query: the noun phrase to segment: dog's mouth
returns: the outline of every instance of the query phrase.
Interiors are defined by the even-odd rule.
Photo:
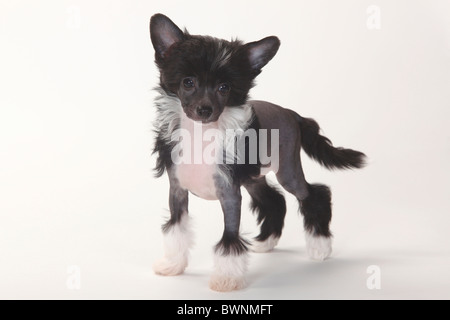
[[[211,107],[211,110],[207,109],[200,109],[198,108],[193,110],[190,108],[183,108],[184,111],[187,117],[192,120],[196,122],[200,122],[204,124],[212,123],[217,121],[219,117],[219,115],[215,114]]]

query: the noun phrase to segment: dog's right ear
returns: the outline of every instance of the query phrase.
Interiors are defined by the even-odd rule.
[[[272,37],[267,37],[259,41],[248,43],[243,46],[245,50],[252,70],[256,75],[260,73],[262,68],[274,57],[278,50],[280,46],[280,40],[274,36],[270,36]]]
[[[185,37],[183,32],[166,16],[162,14],[156,14],[150,18],[150,35],[153,46],[154,47],[157,60],[164,59],[169,48],[176,42],[183,41]]]

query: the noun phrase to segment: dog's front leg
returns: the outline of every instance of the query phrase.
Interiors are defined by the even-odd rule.
[[[241,212],[241,194],[239,185],[225,186],[219,182],[215,182],[218,190],[217,194],[221,204],[224,215],[224,232],[222,238],[215,247],[214,266],[214,270],[209,285],[212,290],[224,292],[229,291],[238,290],[246,286],[245,275],[247,267],[248,256],[246,242],[239,236],[239,231]]]
[[[189,249],[192,244],[192,233],[190,227],[188,212],[188,191],[181,188],[178,180],[175,174],[175,168],[169,168],[168,170],[170,185],[169,205],[171,217],[162,227],[164,248],[164,257],[155,263],[153,267],[155,273],[166,276],[173,276],[182,274],[187,266],[188,262]]]

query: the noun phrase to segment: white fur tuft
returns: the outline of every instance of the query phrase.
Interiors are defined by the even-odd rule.
[[[236,107],[226,107],[223,111],[218,121],[219,123],[219,129],[222,135],[220,141],[222,141],[222,149],[225,150],[226,158],[222,160],[226,163],[235,163],[238,161],[236,152],[234,151],[235,146],[234,142],[237,134],[240,132],[243,134],[253,120],[255,115],[252,107],[248,105],[243,105]],[[227,166],[218,166],[218,174],[229,186],[231,183],[231,172],[229,172]],[[235,133],[231,135],[226,134],[227,130]]]
[[[210,279],[209,285],[212,290],[222,292],[227,292],[235,290],[240,290],[246,286],[245,274],[247,270],[248,264],[248,255],[247,253],[239,255],[229,255],[223,256],[216,253],[214,257],[214,271]]]
[[[179,127],[181,121],[181,117],[183,113],[181,102],[178,98],[179,97],[168,95],[163,89],[159,88],[155,90],[160,94],[155,98],[155,104],[157,108],[157,117],[154,123],[154,128],[167,143],[168,143],[175,137],[171,136],[176,132],[177,127]]]
[[[226,65],[229,61],[232,55],[232,50],[228,48],[227,47],[224,43],[224,41],[220,41],[218,42],[217,53],[215,59],[212,64],[212,68],[220,68]]]
[[[164,233],[164,257],[158,261],[152,266],[156,274],[167,276],[175,276],[183,273],[188,264],[189,249],[193,244],[193,235],[191,229],[190,219],[186,213],[182,217],[179,223],[171,227],[168,231]]]
[[[280,238],[272,235],[270,237],[263,241],[254,241],[251,246],[250,250],[256,253],[264,253],[272,251],[278,243],[279,239]]]
[[[309,256],[312,260],[320,261],[324,260],[330,256],[332,252],[332,238],[323,236],[316,236],[309,232],[306,232],[305,238],[306,240],[306,249]]]

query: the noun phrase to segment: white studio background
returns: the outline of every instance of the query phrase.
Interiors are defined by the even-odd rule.
[[[0,8],[0,299],[303,299],[361,299],[450,298],[449,171],[450,151],[450,1],[427,1],[348,0],[338,1],[154,1],[2,1]],[[212,247],[221,238],[223,222],[219,204],[192,198],[190,205],[196,232],[196,242],[186,274],[173,279],[153,275],[151,265],[163,253],[160,226],[167,215],[168,178],[154,179],[151,172],[156,158],[151,156],[154,87],[158,82],[148,30],[149,17],[158,12],[164,13],[181,27],[186,26],[192,34],[207,34],[227,39],[238,37],[244,41],[254,41],[269,35],[276,35],[283,41],[279,53],[265,68],[251,94],[254,98],[274,102],[316,119],[334,144],[364,151],[369,157],[369,166],[361,171],[329,172],[303,157],[305,173],[309,181],[326,183],[333,189],[334,215],[334,255],[322,264],[309,261],[305,254],[302,225],[294,198],[288,195],[289,208],[284,234],[277,249],[271,254],[251,254],[248,289],[225,294],[209,291],[207,284],[212,265]],[[245,195],[242,230],[250,237],[256,233],[255,220],[248,209],[249,198]],[[373,286],[367,269],[380,271],[381,287]]]

